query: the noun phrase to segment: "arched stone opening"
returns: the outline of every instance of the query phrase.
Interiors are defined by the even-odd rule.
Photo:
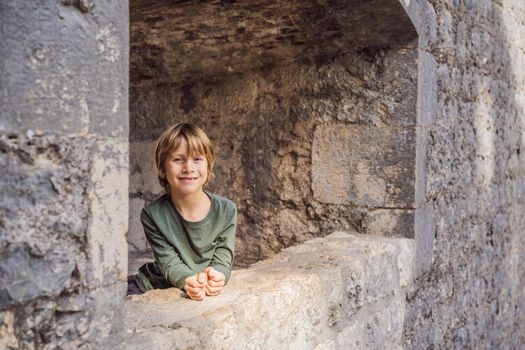
[[[398,0],[311,2],[307,1],[241,2],[184,2],[135,0],[130,2],[130,200],[129,265],[133,270],[149,252],[139,220],[140,208],[160,193],[153,169],[154,140],[163,129],[177,121],[190,121],[204,128],[214,142],[217,151],[216,178],[210,186],[211,191],[231,197],[239,206],[236,265],[244,266],[269,256],[285,247],[338,230],[348,230],[381,235],[414,236],[417,67],[417,34]]]

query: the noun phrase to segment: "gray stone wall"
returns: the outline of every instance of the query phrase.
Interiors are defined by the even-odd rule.
[[[127,229],[128,169],[128,10],[126,2],[46,1],[38,3],[20,2],[1,2],[0,8],[0,161],[2,171],[0,189],[0,349],[33,349],[122,348],[124,325],[123,299],[127,268],[125,233]]]
[[[451,1],[436,0],[432,1],[407,1],[409,12],[418,26],[420,37],[420,84],[418,120],[418,159],[416,201],[418,208],[416,218],[417,266],[419,277],[408,297],[409,303],[405,325],[406,347],[411,348],[497,348],[520,349],[525,343],[525,234],[525,158],[523,150],[525,143],[525,25],[525,4],[521,1]]]
[[[390,47],[376,48],[378,33],[371,30],[369,47],[336,52],[339,42],[328,39],[321,48],[307,42],[293,45],[303,55],[293,60],[275,57],[271,64],[228,74],[218,69],[203,77],[202,72],[191,79],[186,75],[209,60],[206,50],[219,51],[222,65],[236,63],[235,49],[255,46],[271,39],[256,20],[262,10],[257,7],[245,9],[240,5],[227,9],[245,17],[243,28],[254,33],[251,39],[232,37],[224,43],[239,39],[231,48],[226,44],[218,44],[211,39],[220,34],[202,29],[219,27],[224,32],[223,14],[211,17],[185,15],[197,40],[190,40],[180,34],[181,28],[167,14],[175,10],[162,7],[132,21],[131,26],[130,153],[130,229],[128,239],[132,259],[149,250],[139,219],[141,208],[161,192],[154,174],[153,156],[155,139],[167,126],[179,121],[193,122],[206,130],[217,150],[216,177],[209,190],[228,196],[238,204],[239,214],[236,248],[236,266],[243,266],[268,257],[285,247],[338,230],[357,230],[366,233],[412,237],[414,223],[415,131],[417,68],[416,41],[392,40]],[[181,56],[182,68],[169,66],[180,55],[179,48],[187,46],[202,54],[191,61]],[[275,35],[276,56],[290,45]],[[358,35],[342,25],[332,19],[342,36]],[[203,12],[222,5],[208,4],[198,7]],[[305,34],[306,28],[295,28],[297,38]],[[325,7],[317,16],[330,18]],[[151,21],[155,21],[155,31],[145,28]],[[274,9],[263,16],[277,16]],[[402,23],[406,14],[396,13]],[[237,25],[230,23],[230,33]],[[324,33],[323,28],[309,28]],[[155,50],[147,44],[155,42]]]
[[[406,299],[406,289],[412,280],[414,243],[412,239],[373,236],[335,232],[323,238],[317,238],[296,246],[288,248],[266,260],[256,263],[248,269],[240,269],[233,272],[232,278],[219,296],[207,297],[201,302],[190,300],[177,288],[150,291],[143,295],[130,297],[126,304],[127,310],[127,347],[134,350],[166,348],[173,349],[277,349],[401,349]]]
[[[122,300],[126,270],[127,154],[128,4],[81,1],[13,2],[0,4],[0,163],[3,172],[0,183],[0,346],[6,348],[120,348],[124,335]],[[405,348],[521,348],[525,342],[525,276],[522,269],[525,258],[524,214],[525,208],[524,112],[525,108],[524,5],[520,0],[432,0],[401,0],[419,31],[415,203],[416,279],[408,294],[404,331]],[[298,19],[290,16],[283,21],[291,31],[277,40],[287,42],[276,55],[281,68],[265,69],[255,64],[253,85],[241,90],[242,75],[181,85],[165,80],[153,98],[176,101],[180,107],[169,122],[203,107],[212,110],[213,103],[204,103],[207,85],[213,88],[209,98],[225,115],[231,112],[277,116],[296,105],[316,111],[330,110],[352,94],[336,97],[337,85],[359,77],[360,61],[373,73],[377,49],[360,52],[333,50],[327,58],[318,52],[305,62],[287,51],[297,41],[291,25]],[[294,130],[294,123],[252,134],[252,142],[261,144],[260,158],[244,160],[270,164],[264,152],[265,140],[272,140],[288,130],[298,139],[305,133],[313,136],[332,135],[338,141],[356,130],[336,125],[352,125],[352,119],[337,119],[338,112],[321,113],[328,116],[326,125]],[[134,122],[160,132],[166,121],[147,116],[164,114],[164,104],[135,102]],[[131,199],[149,200],[157,190],[147,190],[154,181],[143,168],[133,167],[132,181],[145,181]],[[306,6],[304,25],[330,26],[336,46],[344,43],[330,19],[314,17],[317,12]],[[381,208],[367,214],[367,229],[376,221],[389,222],[392,213],[407,221],[404,209]],[[297,74],[325,74],[324,79],[309,78],[299,83],[307,91],[295,95],[278,84],[293,82]],[[321,188],[308,194],[325,201],[321,208],[347,205],[338,193],[323,192]],[[132,157],[144,159],[153,138],[150,134],[132,144]],[[397,25],[387,14],[396,1],[371,2],[390,26]],[[254,96],[252,107],[219,97],[234,94]],[[276,159],[289,159],[283,169],[293,169],[300,158],[283,149]],[[279,33],[268,33],[257,50],[272,49],[270,42]],[[206,122],[226,128],[228,118],[211,117]],[[362,122],[363,132],[380,134],[374,123]],[[150,66],[165,74],[152,60],[160,52],[151,45]],[[289,233],[305,222],[286,219]],[[146,85],[137,84],[137,97],[148,97]],[[353,190],[351,181],[337,182],[342,192]],[[342,67],[358,68],[335,81]],[[332,150],[325,144],[316,154],[322,159]],[[383,198],[374,195],[374,200],[386,202],[396,194],[385,192]],[[322,87],[331,82],[334,89],[324,98]],[[361,105],[360,112],[374,111],[374,103]],[[218,143],[219,151],[227,156],[230,145]],[[357,81],[350,93],[367,90]],[[218,43],[229,44],[225,35],[213,38]],[[218,164],[218,169],[228,178],[227,166]],[[343,223],[359,223],[351,214]],[[360,44],[367,35],[349,38]],[[338,64],[350,57],[356,65]],[[363,99],[351,100],[350,106],[358,106]],[[156,20],[150,20],[149,28],[157,30]],[[314,104],[296,103],[303,97]],[[371,117],[383,122],[376,110]],[[293,203],[293,197],[280,202],[285,204]],[[259,127],[257,117],[249,122]],[[337,15],[345,14],[339,6]]]

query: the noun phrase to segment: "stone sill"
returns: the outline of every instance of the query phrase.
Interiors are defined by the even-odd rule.
[[[207,298],[200,302],[189,300],[177,288],[151,291],[143,295],[129,298],[126,304],[127,309],[128,349],[185,349],[189,348],[268,349],[281,347],[303,349],[378,348],[400,348],[405,310],[405,288],[412,280],[414,248],[413,240],[402,238],[392,238],[336,232],[328,236],[312,240],[297,246],[286,249],[270,259],[256,263],[248,269],[234,271],[230,282],[219,296]]]

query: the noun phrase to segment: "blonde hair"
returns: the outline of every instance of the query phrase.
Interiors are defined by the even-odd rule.
[[[171,151],[177,149],[180,145],[183,138],[185,139],[188,145],[188,153],[192,156],[198,154],[205,156],[208,164],[208,175],[205,184],[206,186],[214,175],[212,171],[215,159],[214,150],[210,140],[204,131],[198,127],[190,123],[177,123],[164,131],[160,136],[157,142],[155,150],[155,162],[157,175],[160,185],[169,193],[169,184],[166,178],[165,163],[168,156]]]

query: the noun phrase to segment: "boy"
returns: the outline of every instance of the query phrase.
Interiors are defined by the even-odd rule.
[[[141,219],[147,239],[154,253],[155,261],[144,265],[139,269],[139,275],[128,276],[128,294],[140,294],[152,289],[176,287],[185,291],[191,299],[202,300],[205,296],[214,296],[219,294],[230,276],[233,259],[237,212],[235,203],[225,198],[203,190],[213,175],[214,152],[210,141],[202,129],[187,123],[178,123],[164,131],[157,142],[155,153],[155,160],[158,179],[166,193],[142,210]]]

